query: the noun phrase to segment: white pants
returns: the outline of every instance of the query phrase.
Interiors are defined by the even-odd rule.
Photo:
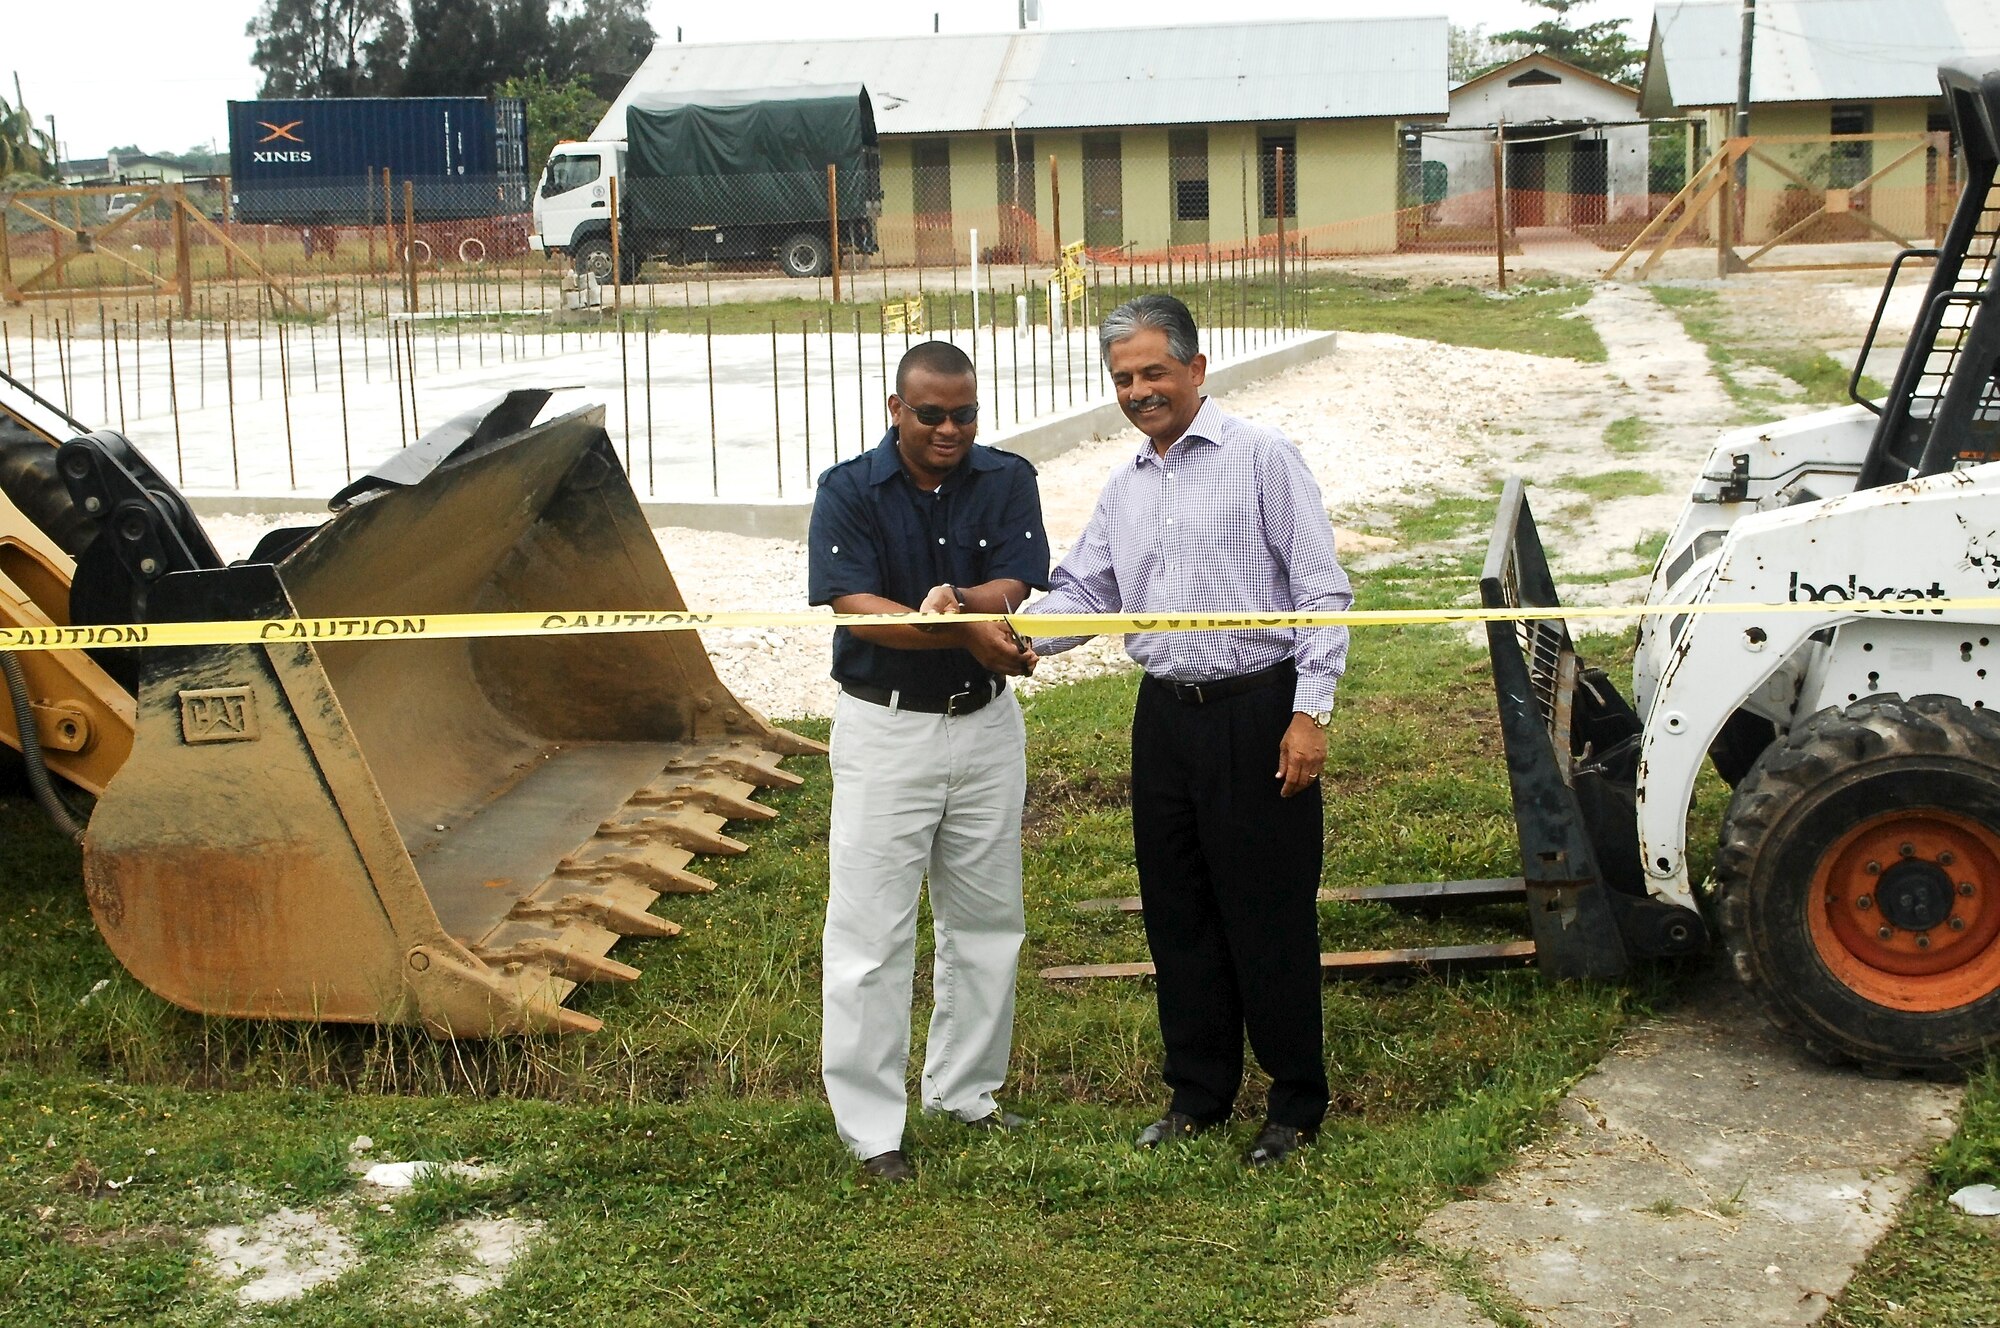
[[[935,936],[934,1001],[921,1084],[922,1107],[970,1121],[993,1113],[1010,1056],[1017,961],[1024,937],[1020,829],[1025,787],[1024,728],[1018,703],[1010,690],[978,711],[955,717],[896,710],[840,695],[830,744],[834,785],[830,839],[830,885],[823,962],[823,1077],[839,1135],[859,1159],[900,1148],[905,1124],[916,922],[920,887],[928,871]]]

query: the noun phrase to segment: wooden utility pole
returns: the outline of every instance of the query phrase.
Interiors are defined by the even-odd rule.
[[[1061,261],[1062,249],[1059,183],[1057,157],[1053,152],[1049,158],[1049,167],[1051,183],[1051,226],[1057,261]]]
[[[172,212],[175,265],[181,318],[191,318],[193,305],[193,286],[188,216],[189,204],[184,183],[173,186]]]
[[[1717,230],[1718,277],[1727,277],[1736,266],[1733,244],[1734,233],[1740,229],[1737,219],[1738,209],[1747,207],[1749,158],[1747,148],[1737,158],[1731,181],[1724,186],[1720,200]],[[1755,24],[1755,0],[1742,0],[1737,85],[1732,134],[1740,143],[1748,140],[1750,129],[1750,110]]]
[[[404,182],[404,248],[406,271],[406,308],[412,315],[418,311],[417,265],[414,228],[414,181],[406,178]]]
[[[1494,229],[1498,286],[1503,292],[1506,288],[1506,158],[1504,136],[1504,120],[1497,122],[1493,150],[1494,209]]]
[[[612,267],[610,275],[614,293],[614,313],[622,313],[622,223],[619,194],[619,178],[614,174],[609,181],[610,231]]]
[[[827,195],[829,218],[830,268],[832,279],[832,301],[837,304],[841,299],[841,285],[839,219],[837,199],[837,165],[829,161],[827,168]]]

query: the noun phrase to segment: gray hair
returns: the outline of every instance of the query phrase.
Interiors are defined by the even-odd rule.
[[[1155,329],[1165,333],[1169,354],[1181,364],[1189,364],[1199,352],[1197,327],[1190,311],[1182,301],[1168,294],[1153,293],[1139,296],[1120,305],[1104,318],[1100,328],[1100,355],[1107,361],[1112,347],[1146,329]]]

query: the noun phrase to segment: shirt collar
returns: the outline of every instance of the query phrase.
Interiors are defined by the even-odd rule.
[[[891,426],[867,461],[867,480],[872,485],[881,485],[905,473],[898,446],[898,428]],[[993,449],[975,443],[969,450],[967,457],[946,480],[946,484],[955,486],[968,471],[990,471],[1000,469],[1003,463]]]
[[[1189,427],[1173,445],[1189,441],[1198,441],[1220,446],[1223,430],[1224,416],[1211,397],[1204,395],[1200,408]],[[1146,438],[1134,457],[1134,465],[1143,465],[1152,460],[1164,460],[1155,449],[1152,439]]]

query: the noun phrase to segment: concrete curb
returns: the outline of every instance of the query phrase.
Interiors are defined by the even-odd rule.
[[[721,500],[640,502],[649,524],[735,534],[758,538],[802,540],[808,532],[811,498],[764,502]],[[1040,464],[1094,439],[1112,436],[1129,428],[1115,401],[1103,401],[989,439],[992,444]],[[1211,392],[1223,395],[1258,380],[1333,353],[1337,349],[1338,332],[1313,334],[1216,368],[1206,378]],[[250,515],[265,516],[323,510],[323,501],[296,495],[220,495],[188,495],[188,503],[198,516]]]

